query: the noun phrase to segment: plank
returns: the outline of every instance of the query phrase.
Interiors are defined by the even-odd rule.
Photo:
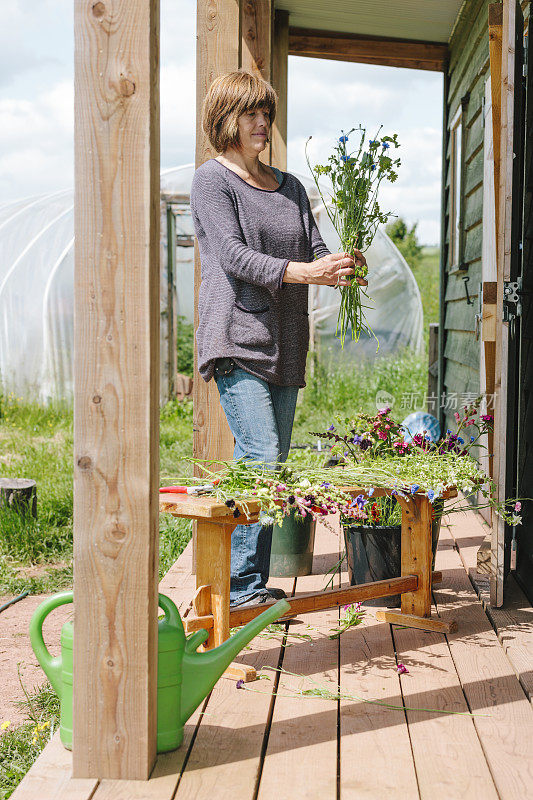
[[[482,184],[484,167],[483,154],[482,150],[479,150],[465,166],[464,191],[465,196],[471,193],[474,189]]]
[[[502,608],[492,608],[488,597],[483,594],[479,597],[494,627],[499,640],[526,695],[532,700],[533,696],[533,609],[511,573],[507,578],[505,604]],[[450,522],[448,529],[457,547],[463,565],[468,574],[477,567],[479,547],[485,540],[487,528],[476,514],[459,513],[449,518]]]
[[[72,771],[72,753],[64,748],[60,740],[58,731],[42,752],[11,796],[12,800],[35,800],[41,798],[48,800],[91,800],[98,784],[98,779],[75,779],[71,777]]]
[[[364,63],[434,71],[444,71],[447,62],[448,48],[446,43],[427,42],[386,37],[370,36],[326,30],[289,27],[289,55],[326,59],[339,60],[347,62]]]
[[[471,228],[482,220],[483,214],[484,195],[483,192],[483,183],[465,198],[464,222],[465,230],[467,230]],[[483,138],[480,143],[483,144]]]
[[[482,254],[482,249],[483,229],[481,219],[476,224],[466,231],[464,235],[464,255],[463,260],[466,265],[481,258]]]
[[[259,769],[262,749],[272,696],[274,682],[270,680],[260,680],[250,685],[255,691],[237,689],[234,681],[222,679],[216,685],[211,694],[175,798],[215,797],[219,800],[252,799]],[[250,644],[251,649],[243,651],[234,661],[252,666],[259,672],[266,666],[276,668],[279,662],[281,649],[279,640],[275,638],[268,639],[260,636],[255,638]],[[289,593],[293,583],[292,579],[278,579],[275,583]],[[265,670],[265,674],[272,678],[273,670]]]
[[[329,639],[328,633],[338,622],[338,610],[328,610],[312,615],[302,614],[299,618],[301,625],[291,624],[311,636],[312,642],[304,641],[285,649],[282,666],[284,670],[296,675],[281,673],[278,687],[259,788],[258,800],[286,796],[288,775],[293,787],[297,787],[299,798],[335,798],[337,779],[337,703],[331,700],[287,696],[302,686],[304,676],[335,692],[338,687],[338,641]],[[327,557],[316,562],[329,569],[338,559],[339,539],[318,524],[315,542],[315,555]],[[324,587],[324,575],[319,573],[297,578],[297,586],[307,591],[317,591]],[[306,688],[312,685],[305,681]]]
[[[408,731],[403,711],[385,708],[360,701],[340,700],[340,796],[345,800],[371,800],[388,795],[411,800],[418,800],[419,796]],[[379,622],[371,615],[372,610],[368,609],[364,621],[361,625],[342,634],[340,638],[340,692],[369,700],[377,699],[398,706],[403,705],[390,626]]]
[[[196,585],[195,576],[193,572],[192,553],[192,539],[187,545],[177,560],[166,573],[159,584],[159,591],[164,594],[170,597],[176,605],[182,616],[189,605],[194,594]]]
[[[222,502],[211,496],[195,496],[183,494],[162,493],[160,497],[159,504],[160,511],[172,514],[179,517],[194,519],[219,519],[223,518],[232,519],[234,509],[230,509]],[[240,512],[243,518],[239,520],[239,524],[243,524],[255,522],[261,504],[251,499],[246,503],[246,510],[241,504],[237,503],[236,507]],[[247,510],[251,514],[249,519],[247,515]]]
[[[184,735],[183,742],[179,749],[175,751],[158,755],[156,763],[148,781],[122,780],[102,780],[91,800],[174,800],[176,789],[179,783],[188,754],[202,715],[202,705],[194,713],[184,727]]]
[[[454,301],[447,304],[445,326],[447,330],[474,331],[474,320],[475,310],[474,305],[468,305],[466,302],[466,294],[463,300]]]
[[[400,676],[404,704],[409,709],[406,714],[421,800],[448,800],[452,797],[485,800],[498,800],[498,796],[471,717],[412,710],[425,708],[468,713],[469,709],[444,635],[393,626],[393,635],[398,661],[405,664],[409,672]],[[448,572],[443,573],[444,586],[448,584]],[[443,551],[439,550],[438,559]]]
[[[449,330],[446,339],[445,358],[449,358],[474,370],[479,369],[480,347],[480,342],[476,340],[470,331],[463,331]]]
[[[448,571],[446,587],[437,589],[434,594],[438,613],[454,613],[460,622],[459,631],[448,636],[451,654],[470,710],[478,715],[474,717],[474,723],[500,799],[507,800],[530,797],[533,783],[533,710],[518,681],[491,625],[478,601],[452,540],[443,529],[441,535],[447,547],[441,552],[439,565],[444,571]]]
[[[159,258],[160,254],[159,139],[159,6],[157,0],[134,0],[126,6],[76,3],[74,7],[75,53],[75,247],[74,510],[74,626],[74,719],[73,776],[147,779],[156,758],[156,719],[158,507],[156,501],[159,466]]]

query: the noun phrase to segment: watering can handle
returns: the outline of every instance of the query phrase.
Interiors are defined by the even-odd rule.
[[[165,621],[172,626],[182,628],[183,624],[177,608],[173,601],[168,597],[162,594],[159,594],[158,599],[158,605],[165,613]]]
[[[44,643],[42,628],[45,619],[50,612],[61,605],[72,603],[73,599],[73,591],[65,591],[48,598],[39,605],[32,617],[30,624],[30,640],[35,654],[40,664],[57,694],[61,698],[62,690],[61,667],[61,656],[53,658]]]

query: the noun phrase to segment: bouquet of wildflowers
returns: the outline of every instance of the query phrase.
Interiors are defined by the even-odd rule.
[[[400,159],[391,157],[388,152],[392,146],[398,147],[397,135],[379,137],[380,127],[375,137],[364,147],[366,131],[362,126],[350,129],[347,134],[343,132],[326,164],[312,167],[307,152],[308,138],[305,149],[306,159],[329,217],[340,238],[341,248],[352,255],[355,248],[363,252],[369,247],[375,235],[378,224],[387,222],[393,212],[383,212],[380,208],[377,197],[380,184],[385,179],[394,182],[397,178],[396,168],[400,165]],[[369,298],[357,279],[366,277],[368,271],[367,266],[356,266],[355,273],[349,285],[340,287],[341,297],[336,335],[340,340],[343,348],[347,331],[350,326],[352,339],[358,341],[361,331],[375,336],[365,320],[363,297]],[[329,175],[333,189],[331,198],[332,208],[326,203],[318,179],[322,175]],[[356,131],[359,138],[355,148],[349,153],[347,144],[351,134]]]

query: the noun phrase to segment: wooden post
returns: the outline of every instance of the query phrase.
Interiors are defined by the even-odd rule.
[[[196,168],[209,159],[216,156],[200,124],[203,102],[210,84],[219,75],[239,68],[239,27],[240,9],[237,0],[220,0],[215,4],[207,0],[197,0],[197,53],[196,58],[197,72],[196,95],[197,124],[196,133]],[[199,459],[232,459],[234,441],[219,400],[218,390],[213,379],[207,384],[198,374],[197,349],[195,344],[193,392],[193,455]],[[198,329],[198,297],[201,279],[201,271],[198,244],[195,237],[194,252],[194,329]],[[202,475],[202,470],[195,466],[195,475]]]
[[[74,499],[74,699],[73,774],[75,778],[148,779],[156,757],[156,737],[159,385],[159,239],[160,235],[159,80],[158,68],[159,0],[132,0],[127,4],[75,1],[75,308]]]
[[[517,35],[517,7],[515,0],[504,0],[502,7],[503,22],[502,31],[501,88],[501,122],[497,242],[497,270],[495,374],[494,392],[495,396],[494,425],[494,479],[497,486],[498,500],[504,500],[506,491],[508,416],[508,401],[509,325],[503,321],[503,283],[510,280],[511,265],[513,194],[515,80]],[[492,566],[490,601],[493,607],[500,607],[503,603],[504,562],[505,554],[505,524],[502,518],[496,515],[492,532],[491,560]]]
[[[417,591],[401,594],[401,613],[423,617],[429,617],[431,613],[431,578],[432,544],[431,530],[432,508],[427,496],[416,496],[406,499],[395,496],[402,507],[401,548],[401,575],[415,575],[419,578]]]
[[[289,12],[277,9],[274,14],[272,41],[272,84],[278,95],[278,101],[277,112],[271,132],[271,164],[283,171],[287,171],[287,122],[288,68],[289,30]]]
[[[438,357],[439,327],[439,323],[430,323],[429,328],[428,365],[428,387],[427,412],[438,417],[439,407],[438,376],[438,368],[439,364]]]

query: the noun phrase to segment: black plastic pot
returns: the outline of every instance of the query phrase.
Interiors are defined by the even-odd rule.
[[[401,526],[374,526],[344,525],[343,528],[350,583],[354,585],[397,577],[401,576]],[[434,504],[434,520],[432,526],[432,571],[434,568],[443,507],[443,500],[436,500]],[[386,598],[369,599],[363,603],[369,606],[384,606],[392,608],[400,606],[401,596],[397,594]]]
[[[309,514],[304,518],[292,512],[285,516],[281,525],[274,525],[273,529],[270,566],[270,577],[296,577],[311,574],[312,570],[315,532],[315,522]]]

